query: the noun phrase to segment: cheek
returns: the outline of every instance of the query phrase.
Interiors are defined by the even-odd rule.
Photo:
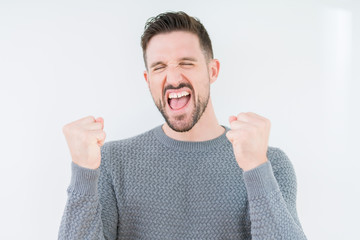
[[[151,94],[155,99],[162,98],[162,85],[161,81],[157,81],[156,79],[151,79],[153,80],[149,81],[149,87]]]
[[[205,94],[209,91],[210,83],[210,78],[208,72],[205,72],[195,78],[194,79],[195,81],[193,82],[195,91],[199,94],[201,95]]]

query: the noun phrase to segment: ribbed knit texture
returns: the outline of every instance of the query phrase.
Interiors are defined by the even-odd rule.
[[[224,134],[213,140],[202,142],[188,142],[178,141],[167,137],[160,126],[141,135],[128,139],[108,142],[101,148],[102,160],[100,168],[95,170],[86,169],[72,163],[72,175],[68,193],[68,198],[59,232],[59,239],[220,239],[306,239],[299,222],[296,211],[296,180],[293,168],[288,158],[280,149],[269,147],[268,152],[269,161],[247,172],[243,172],[236,163],[231,144]]]

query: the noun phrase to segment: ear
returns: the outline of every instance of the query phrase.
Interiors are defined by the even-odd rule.
[[[209,63],[209,70],[210,82],[211,84],[216,81],[217,78],[219,74],[220,67],[220,63],[218,59],[211,59]]]
[[[148,86],[149,87],[150,82],[149,84],[148,74],[146,70],[145,70],[143,74],[144,74],[144,78]]]

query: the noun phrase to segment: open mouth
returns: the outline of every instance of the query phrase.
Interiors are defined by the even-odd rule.
[[[180,91],[182,92],[172,92],[169,94],[168,95],[168,101],[169,107],[173,110],[179,110],[185,107],[188,103],[190,101],[191,95],[189,92],[185,91]]]

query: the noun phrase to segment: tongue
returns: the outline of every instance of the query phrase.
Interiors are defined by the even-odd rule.
[[[176,110],[180,109],[186,105],[190,98],[190,95],[187,95],[189,96],[185,96],[180,98],[174,98],[169,100],[169,104],[172,109],[175,110]]]

